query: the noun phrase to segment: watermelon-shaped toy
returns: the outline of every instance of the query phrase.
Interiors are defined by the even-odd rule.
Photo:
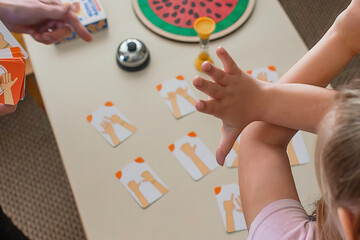
[[[242,25],[249,17],[255,5],[255,0],[133,0],[133,5],[135,12],[141,21],[151,30],[164,37],[179,41],[190,42],[195,42],[199,41],[197,34],[193,27],[195,20],[200,17],[211,17],[216,23],[216,28],[211,38],[212,39],[220,38],[234,31]]]

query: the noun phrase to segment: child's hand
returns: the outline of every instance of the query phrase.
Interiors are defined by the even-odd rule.
[[[262,113],[261,102],[259,97],[261,85],[266,84],[253,78],[238,68],[234,61],[224,48],[221,47],[217,49],[217,54],[224,66],[224,70],[220,70],[208,62],[205,62],[202,66],[203,72],[212,78],[214,82],[206,80],[200,77],[196,77],[193,81],[195,87],[206,94],[210,97],[207,101],[202,100],[196,103],[196,107],[198,111],[220,118],[223,122],[223,133],[219,148],[217,150],[216,157],[219,164],[223,166],[225,158],[231,149],[238,136],[245,127],[251,122],[258,119],[258,115]]]
[[[334,24],[334,28],[336,32],[340,35],[345,42],[351,49],[357,53],[360,53],[360,0],[352,0],[351,4],[349,5],[347,9],[342,12],[337,18]]]

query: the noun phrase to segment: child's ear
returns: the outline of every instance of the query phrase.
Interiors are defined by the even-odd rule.
[[[347,209],[342,207],[338,207],[337,209],[337,213],[341,224],[342,230],[345,236],[345,239],[350,240],[357,240],[357,229],[354,229],[358,226],[355,226],[355,221],[356,219],[353,213]]]

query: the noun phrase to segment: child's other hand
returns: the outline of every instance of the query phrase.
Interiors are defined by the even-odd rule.
[[[338,16],[335,22],[334,26],[335,30],[342,38],[345,42],[351,49],[357,53],[360,53],[360,0],[352,0],[351,4]]]
[[[198,111],[220,118],[223,122],[223,133],[221,141],[216,153],[216,157],[219,164],[223,166],[225,158],[230,151],[239,134],[248,124],[257,119],[259,114],[261,114],[261,103],[258,96],[260,91],[261,84],[267,84],[253,78],[246,73],[239,69],[234,61],[224,48],[220,47],[217,50],[217,54],[223,64],[224,71],[207,62],[202,65],[202,69],[204,73],[211,77],[214,81],[208,81],[200,77],[196,77],[192,82],[196,88],[209,96],[209,100],[206,101],[202,100],[196,103],[196,107]]]

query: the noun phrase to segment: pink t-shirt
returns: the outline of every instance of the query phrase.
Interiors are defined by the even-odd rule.
[[[251,225],[248,240],[264,240],[262,239],[271,240],[311,240],[316,239],[316,222],[310,220],[306,212],[300,202],[290,199],[283,199],[274,202],[265,207],[256,217]]]

